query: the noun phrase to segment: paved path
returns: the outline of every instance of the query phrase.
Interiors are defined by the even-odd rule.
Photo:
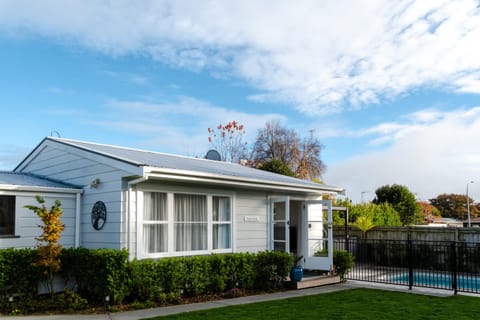
[[[453,291],[439,290],[419,288],[415,288],[409,292],[408,287],[377,284],[365,282],[349,281],[347,283],[337,284],[306,289],[298,290],[292,290],[281,292],[243,297],[198,303],[172,306],[131,311],[106,314],[80,315],[64,315],[20,316],[13,316],[5,317],[6,320],[71,320],[75,319],[84,320],[132,320],[149,318],[185,312],[201,310],[266,301],[268,301],[326,293],[361,287],[377,288],[387,290],[391,290],[433,295],[447,296],[453,295]]]

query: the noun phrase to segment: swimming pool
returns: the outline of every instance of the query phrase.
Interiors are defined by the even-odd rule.
[[[428,271],[424,272],[418,271],[413,272],[413,285],[418,286],[435,288],[444,289],[452,289],[452,275],[449,273],[445,273],[439,272],[437,273]],[[480,292],[480,278],[474,274],[474,276],[468,275],[457,275],[457,289],[459,290],[473,292]],[[402,274],[390,277],[390,279],[393,283],[409,285],[409,277],[408,273]]]

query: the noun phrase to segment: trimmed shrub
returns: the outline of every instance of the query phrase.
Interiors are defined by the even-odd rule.
[[[270,291],[283,287],[283,281],[291,269],[293,257],[286,253],[274,252],[219,254],[200,256],[140,260],[128,261],[128,254],[125,250],[72,248],[62,249],[60,257],[62,268],[59,273],[64,279],[64,292],[59,293],[49,300],[38,296],[38,280],[42,277],[40,269],[33,266],[38,253],[36,249],[17,250],[13,249],[0,250],[0,304],[4,313],[12,313],[4,308],[14,308],[22,313],[54,309],[73,310],[81,309],[89,303],[103,304],[106,296],[110,296],[110,301],[116,304],[126,301],[140,306],[156,304],[177,303],[182,298],[213,294],[223,294],[248,290]],[[16,297],[14,304],[8,302],[8,297],[15,293]]]
[[[61,255],[62,267],[62,273],[66,282],[67,283],[74,281],[74,289],[83,297],[87,297],[92,302],[103,302],[106,296],[110,296],[110,301],[117,303],[122,302],[127,292],[128,267],[128,252],[125,250],[103,249],[92,250],[83,248],[70,248],[63,250]]]
[[[38,280],[41,276],[41,271],[33,265],[37,257],[37,249],[14,249],[10,248],[6,249],[0,250],[0,278],[2,282],[1,284],[3,288],[7,288],[12,287],[9,291],[10,293],[18,295],[36,295],[38,290]]]
[[[333,258],[333,263],[335,266],[337,275],[339,276],[342,282],[346,281],[345,275],[346,277],[346,275],[354,265],[354,258],[352,254],[345,250],[336,250],[338,251],[334,251]]]
[[[287,253],[283,252],[270,251],[266,252],[259,252],[256,256],[254,271],[255,275],[255,287],[256,289],[269,291],[277,289],[283,286],[283,281],[290,271],[293,264],[293,257]]]

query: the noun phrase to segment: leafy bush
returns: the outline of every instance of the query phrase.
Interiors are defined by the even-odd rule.
[[[0,290],[4,291],[5,294],[14,294],[18,296],[34,296],[37,294],[38,280],[41,276],[40,270],[33,265],[37,257],[37,249],[15,249],[11,248],[0,250]]]
[[[338,251],[334,251],[333,258],[333,263],[336,269],[336,272],[342,282],[346,281],[345,275],[346,277],[346,275],[354,265],[354,258],[352,254],[345,250],[336,250]]]
[[[103,249],[92,250],[84,248],[71,248],[63,250],[61,255],[62,267],[62,271],[66,283],[74,281],[74,289],[83,297],[88,297],[93,302],[103,302],[106,296],[110,296],[110,301],[117,303],[121,302],[125,297],[127,290],[127,285],[126,281],[128,277],[128,252],[125,250]]]
[[[255,288],[262,290],[274,290],[280,288],[283,284],[283,280],[290,272],[293,262],[293,257],[287,253],[283,252],[270,251],[268,252],[260,252],[256,255],[255,272],[256,277],[255,280]]]
[[[292,257],[286,253],[270,252],[262,252],[257,254],[242,253],[219,255],[171,258],[167,258],[156,260],[150,260],[132,261],[129,266],[130,279],[128,300],[142,303],[148,301],[153,301],[159,303],[172,303],[178,301],[180,296],[189,297],[207,294],[218,294],[224,292],[228,292],[233,289],[240,290],[272,290],[283,286],[283,280],[290,270],[292,263]]]
[[[37,290],[38,280],[42,277],[41,270],[34,265],[38,250],[34,249],[15,250],[15,249],[0,250],[0,305],[4,313],[27,313],[59,309],[66,311],[71,311],[84,308],[89,303],[102,304],[108,295],[113,303],[129,302],[139,306],[151,306],[157,304],[177,303],[183,298],[212,294],[221,295],[238,295],[250,290],[272,291],[283,286],[283,281],[291,269],[293,258],[286,253],[274,252],[219,254],[201,256],[166,258],[155,260],[128,261],[128,253],[124,250],[70,248],[62,250],[60,257],[62,269],[59,274],[63,277],[65,290],[49,298],[38,296]],[[14,303],[8,302],[8,297],[13,294],[13,289],[16,295]]]

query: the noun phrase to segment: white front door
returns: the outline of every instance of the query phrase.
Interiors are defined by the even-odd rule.
[[[270,239],[271,239],[270,249],[275,251],[290,252],[289,243],[289,224],[290,214],[289,197],[282,197],[280,198],[274,198],[270,199],[271,221],[271,235]]]
[[[303,222],[303,243],[304,269],[319,270],[324,270],[331,271],[333,268],[333,244],[332,221],[332,207],[331,200],[318,200],[314,201],[307,201],[304,203]]]

